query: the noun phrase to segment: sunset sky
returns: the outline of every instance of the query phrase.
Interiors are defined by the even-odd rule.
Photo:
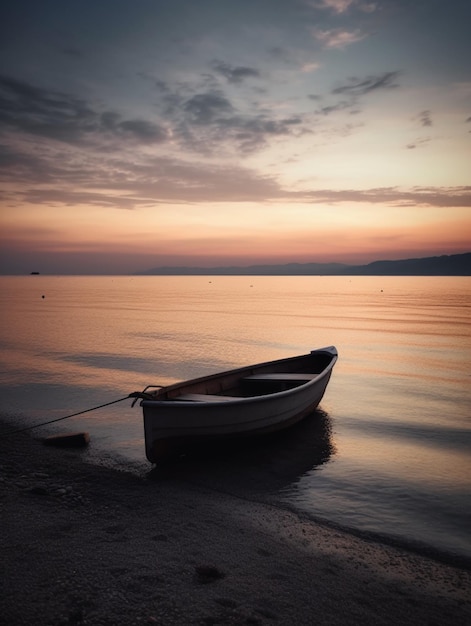
[[[365,263],[373,261],[471,252],[471,4],[470,0],[138,0],[5,0],[0,11],[0,217],[1,273],[131,273],[163,265],[248,265],[256,263],[321,262]]]

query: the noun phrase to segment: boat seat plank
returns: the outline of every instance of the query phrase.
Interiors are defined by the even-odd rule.
[[[226,401],[240,399],[235,397],[230,396],[216,395],[207,394],[187,393],[173,399],[179,401],[204,402],[224,402]]]
[[[259,373],[261,374],[256,374],[245,377],[241,380],[248,381],[280,381],[293,382],[291,381],[307,382],[312,380],[318,376],[318,374],[308,373]]]

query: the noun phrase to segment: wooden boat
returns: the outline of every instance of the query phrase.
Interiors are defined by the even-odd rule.
[[[143,408],[146,456],[152,463],[204,442],[215,440],[257,435],[285,428],[299,421],[315,409],[322,399],[338,356],[336,348],[332,346],[312,351],[308,354],[254,365],[159,388],[149,386],[142,392],[136,392],[133,396],[141,399],[140,404]]]

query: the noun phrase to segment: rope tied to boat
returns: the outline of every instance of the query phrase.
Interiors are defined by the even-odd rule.
[[[135,398],[131,406],[134,406],[138,399],[150,399],[152,395],[144,392],[133,392],[128,395],[119,399],[109,402],[87,409],[68,415],[30,426],[0,433],[0,437],[4,437],[18,433],[27,431],[64,420],[109,406],[130,399]]]

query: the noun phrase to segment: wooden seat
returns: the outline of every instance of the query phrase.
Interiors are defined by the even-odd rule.
[[[174,400],[179,401],[202,402],[222,402],[239,399],[231,396],[215,395],[191,393],[186,393],[174,398]]]
[[[270,381],[293,382],[307,382],[316,378],[319,374],[305,373],[261,373],[248,376],[243,378],[244,381]]]

